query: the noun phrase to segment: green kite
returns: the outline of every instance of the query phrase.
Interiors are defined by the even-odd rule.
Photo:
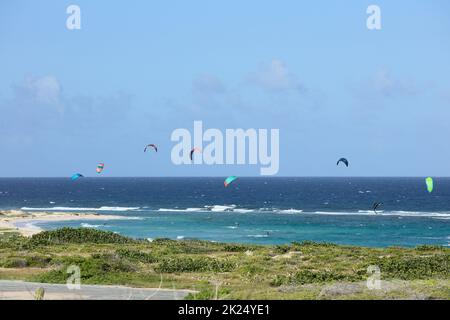
[[[430,193],[434,190],[433,189],[434,185],[433,180],[431,177],[427,177],[426,179],[426,183],[429,194]]]

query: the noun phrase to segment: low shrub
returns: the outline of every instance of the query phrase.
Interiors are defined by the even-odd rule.
[[[324,247],[334,247],[338,246],[337,244],[326,242],[318,242],[307,240],[303,240],[305,241],[297,242],[292,242],[292,245],[295,246],[314,246],[319,247],[317,246]]]
[[[82,282],[87,280],[88,282],[95,283],[104,283],[105,278],[117,276],[119,274],[128,273],[132,273],[136,271],[136,268],[130,263],[113,254],[95,254],[90,257],[75,257],[65,258],[62,265],[57,269],[38,275],[34,280],[41,282],[56,283],[65,283],[70,276],[68,272],[70,266],[77,266],[80,270],[80,278]]]
[[[255,249],[255,247],[247,245],[231,244],[227,244],[223,246],[223,251],[230,252],[244,252],[246,251]]]
[[[288,245],[276,245],[274,251],[278,253],[283,254],[289,252],[291,249],[292,248]]]
[[[415,250],[420,251],[426,251],[443,250],[444,248],[444,247],[440,245],[420,245],[415,248]]]
[[[126,248],[123,248],[116,250],[116,253],[119,257],[127,259],[132,261],[136,261],[146,263],[153,263],[158,262],[158,258],[152,254],[136,250]]]
[[[363,277],[357,274],[345,274],[334,272],[322,271],[318,271],[302,270],[292,275],[277,275],[271,280],[271,285],[275,286],[286,285],[300,285],[314,283],[322,283],[338,281],[358,281],[363,279]]]
[[[29,267],[45,267],[52,263],[52,258],[48,256],[34,255],[30,256],[28,256],[26,257],[27,263]]]
[[[208,257],[175,257],[171,258],[165,258],[161,260],[155,271],[160,272],[166,273],[185,272],[230,272],[236,268],[236,264],[228,260],[222,259],[216,259]]]
[[[379,259],[372,264],[378,265],[381,271],[383,277],[400,279],[404,280],[419,279],[425,279],[433,277],[450,277],[450,254],[441,254],[443,255],[438,255],[418,257],[394,257]]]
[[[0,261],[0,267],[7,268],[24,268],[29,266],[27,260],[23,258],[22,258],[12,257],[14,258],[9,258],[5,259],[2,261]]]
[[[9,232],[1,234],[0,235],[0,249],[12,249],[17,251],[21,250],[25,247],[28,242],[28,239],[15,232]]]
[[[29,244],[33,246],[49,245],[54,244],[83,244],[87,243],[106,244],[121,244],[138,242],[136,240],[122,236],[112,232],[85,228],[62,228],[51,231],[46,231],[33,235],[30,240]]]

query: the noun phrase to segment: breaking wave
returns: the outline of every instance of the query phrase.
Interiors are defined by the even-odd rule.
[[[69,212],[76,211],[115,211],[119,212],[130,211],[135,211],[140,209],[140,207],[115,207],[103,206],[99,208],[91,208],[69,207],[54,207],[42,208],[26,207],[22,207],[21,210],[28,211],[71,211]]]
[[[87,223],[81,223],[81,225],[80,223],[81,227],[86,228],[98,228],[102,225],[95,225]]]

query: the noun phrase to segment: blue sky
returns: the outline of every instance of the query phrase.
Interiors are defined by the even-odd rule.
[[[0,176],[68,176],[77,171],[93,177],[98,162],[105,162],[105,176],[194,176],[259,175],[259,166],[250,165],[196,166],[174,166],[170,158],[170,152],[175,143],[170,141],[170,133],[177,128],[192,128],[194,120],[202,120],[205,128],[280,128],[280,176],[450,176],[450,3],[446,1],[345,1],[271,1],[80,1],[2,1],[0,5]],[[366,9],[371,3],[381,7],[382,30],[366,29]],[[81,7],[81,30],[68,30],[66,9],[72,3]],[[160,152],[156,155],[142,153],[146,143],[157,143]],[[346,156],[351,164],[348,169],[336,167],[336,159]]]

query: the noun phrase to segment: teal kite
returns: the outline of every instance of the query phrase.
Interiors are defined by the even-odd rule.
[[[82,177],[85,177],[81,174],[79,173],[75,173],[77,174],[72,175],[71,180],[74,181]]]
[[[238,179],[236,176],[229,176],[229,177],[225,179],[224,184],[225,187],[229,187],[227,186],[229,185],[233,182]]]

